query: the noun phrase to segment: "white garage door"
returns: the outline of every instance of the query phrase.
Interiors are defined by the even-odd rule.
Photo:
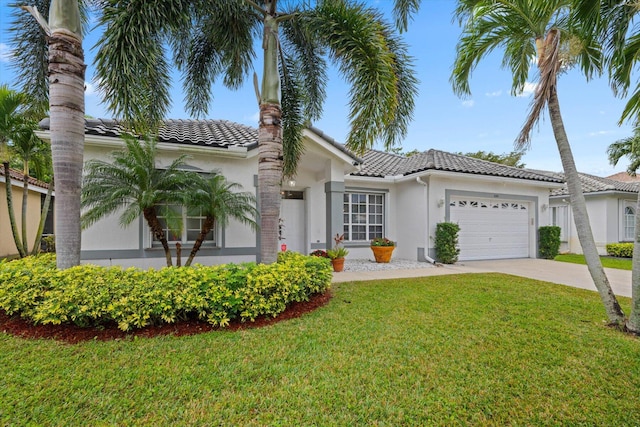
[[[530,209],[529,202],[484,199],[467,197],[453,197],[450,203],[450,216],[451,222],[458,223],[460,227],[459,238],[460,260],[471,260],[517,258],[529,257],[529,219]]]

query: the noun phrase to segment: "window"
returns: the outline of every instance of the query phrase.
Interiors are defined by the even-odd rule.
[[[345,241],[368,241],[378,237],[384,237],[384,194],[374,193],[344,193],[343,214]]]
[[[624,217],[623,221],[624,225],[624,240],[633,241],[635,232],[635,212],[634,208],[630,206],[626,206],[624,210]]]
[[[560,242],[568,242],[568,206],[564,205],[562,206],[555,206],[550,208],[551,214],[551,223],[552,225],[560,227]]]
[[[206,217],[202,215],[200,210],[187,211],[184,207],[176,205],[169,205],[169,212],[166,212],[166,205],[157,209],[159,221],[162,225],[166,237],[169,242],[194,243],[200,233],[201,229]],[[215,245],[216,240],[215,225],[204,239],[204,244],[211,244]],[[159,242],[159,240],[153,235],[153,242]],[[170,223],[173,227],[168,227]]]

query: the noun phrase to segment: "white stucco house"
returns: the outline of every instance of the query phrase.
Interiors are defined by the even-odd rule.
[[[580,173],[581,182],[585,196],[591,227],[598,251],[602,255],[606,255],[606,247],[607,243],[626,242],[632,242],[635,230],[635,218],[638,193],[640,183],[636,182],[618,180]],[[551,224],[561,226],[561,252],[582,253],[573,217],[567,187],[551,190],[550,205]],[[563,174],[546,172],[552,176],[563,179]]]
[[[304,253],[333,246],[333,236],[344,233],[351,258],[373,258],[368,242],[375,237],[388,237],[398,243],[393,257],[424,261],[435,256],[433,241],[436,224],[445,220],[460,223],[460,260],[537,257],[538,227],[551,224],[550,205],[563,203],[553,196],[563,189],[562,177],[542,172],[515,168],[432,149],[410,157],[372,150],[359,157],[315,127],[304,130],[305,149],[296,178],[283,183],[281,216],[283,221],[282,240],[288,249]],[[168,164],[180,153],[190,154],[189,167],[202,172],[219,171],[229,180],[242,184],[245,191],[257,191],[257,129],[222,120],[167,120],[158,132],[160,167]],[[142,218],[127,228],[122,228],[115,216],[107,218],[84,230],[82,238],[82,259],[94,263],[145,266],[162,266],[164,262],[163,250],[156,243]],[[224,229],[219,227],[197,256],[197,262],[212,264],[258,260],[259,235],[242,225],[233,223]],[[108,159],[109,153],[120,148],[123,129],[116,121],[87,119],[84,159]],[[199,218],[185,218],[186,225],[182,236],[174,236],[183,243],[183,252],[188,251],[193,229],[197,228]],[[48,139],[48,120],[41,122],[40,138]]]

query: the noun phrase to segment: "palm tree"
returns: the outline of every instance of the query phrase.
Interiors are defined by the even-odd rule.
[[[260,217],[260,261],[268,263],[276,261],[281,182],[284,176],[293,176],[302,151],[302,128],[310,121],[321,116],[329,57],[352,86],[350,108],[351,132],[347,141],[348,148],[361,152],[380,138],[386,146],[391,146],[404,136],[413,111],[417,82],[413,75],[411,58],[407,54],[405,46],[377,11],[351,0],[283,1],[280,9],[278,0],[164,0],[140,3],[139,7],[129,7],[129,2],[121,0],[102,0],[98,3],[103,13],[98,21],[106,30],[98,43],[97,70],[100,86],[112,111],[139,130],[153,129],[166,114],[170,103],[169,51],[173,52],[173,62],[184,75],[187,110],[196,115],[205,114],[212,99],[211,86],[219,77],[228,88],[238,88],[247,78],[256,60],[255,39],[261,40],[262,81],[260,87],[255,72],[253,77],[260,114],[258,138],[259,146],[258,186]],[[403,1],[406,19],[414,1]]]
[[[84,53],[82,45],[83,1],[73,0],[51,0],[50,5],[48,1],[36,0],[31,3],[37,7],[16,4],[29,11],[36,19],[29,19],[23,14],[15,14],[12,28],[14,45],[19,48],[15,50],[14,63],[19,69],[19,76],[24,78],[23,85],[36,100],[44,102],[47,92],[49,102],[52,156],[56,190],[55,220],[57,257],[57,267],[64,269],[79,264],[81,243],[80,212],[80,192],[81,186],[84,137],[84,94],[85,74]],[[42,16],[39,11],[49,15],[48,23]]]
[[[20,133],[27,121],[25,114],[26,104],[26,95],[12,90],[6,85],[0,85],[0,160],[3,165],[5,179],[6,197],[10,224],[14,241],[20,257],[26,256],[26,251],[22,243],[15,216],[13,204],[12,189],[10,170],[10,160],[9,145]]]
[[[171,253],[163,225],[157,216],[160,205],[164,217],[171,217],[170,205],[182,205],[190,174],[179,169],[185,164],[186,156],[182,155],[175,160],[165,169],[158,169],[156,163],[156,142],[150,138],[140,141],[130,136],[124,137],[125,149],[111,153],[112,162],[94,160],[86,161],[82,192],[82,206],[85,210],[82,216],[82,226],[86,228],[104,217],[123,209],[119,218],[121,226],[128,226],[142,214],[156,239],[162,244],[165,254],[167,266],[172,266]]]
[[[240,184],[229,182],[222,175],[214,174],[206,177],[195,175],[197,179],[191,181],[187,195],[186,206],[191,210],[195,210],[200,215],[206,217],[202,223],[200,232],[195,242],[185,265],[190,266],[207,235],[212,231],[215,224],[225,227],[232,218],[257,230],[257,221],[258,213],[255,207],[255,198],[250,192],[237,192],[243,188]]]
[[[630,314],[626,324],[628,330],[637,334],[640,333],[640,214],[640,191],[639,193],[636,207],[634,241],[634,248],[632,262],[632,304]],[[635,176],[640,166],[640,128],[636,128],[633,136],[617,141],[610,145],[607,152],[611,164],[615,166],[621,158],[626,156],[630,161],[627,171],[630,175]]]
[[[532,58],[536,58],[540,76],[530,113],[516,142],[516,149],[527,147],[530,141],[530,133],[543,111],[547,107],[564,170],[577,232],[592,279],[599,292],[610,322],[614,324],[624,324],[624,315],[610,286],[599,257],[591,229],[581,185],[560,111],[557,93],[557,78],[561,71],[578,63],[586,77],[590,77],[601,69],[601,50],[594,37],[593,30],[574,19],[571,0],[459,0],[456,13],[464,27],[457,49],[457,55],[452,73],[451,80],[455,92],[460,95],[470,95],[469,76],[480,60],[498,47],[504,50],[503,64],[511,70],[513,75],[512,94],[521,92],[528,77]]]

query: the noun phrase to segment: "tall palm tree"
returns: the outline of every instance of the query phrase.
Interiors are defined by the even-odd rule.
[[[350,117],[352,129],[347,141],[348,147],[360,153],[380,138],[386,146],[391,146],[404,136],[413,111],[417,82],[413,75],[411,58],[407,54],[405,46],[377,11],[351,0],[286,1],[268,0],[164,0],[141,2],[134,7],[126,0],[100,0],[99,4],[102,14],[98,22],[106,28],[98,44],[97,71],[101,88],[112,111],[139,129],[154,128],[169,109],[170,60],[183,72],[187,110],[196,115],[205,114],[212,99],[211,86],[219,77],[228,88],[237,88],[248,76],[256,61],[255,40],[261,40],[262,83],[253,75],[260,115],[258,136],[259,150],[258,184],[260,219],[260,261],[267,263],[276,261],[280,202],[280,189],[283,176],[294,175],[302,151],[302,130],[306,123],[320,117],[325,94],[328,58],[338,65],[339,70],[351,85]]]
[[[639,193],[636,207],[634,241],[634,248],[632,262],[632,304],[630,314],[626,324],[628,330],[637,334],[640,333],[640,213],[640,191]],[[615,166],[622,157],[627,157],[630,162],[627,171],[630,175],[635,176],[640,166],[640,128],[636,128],[633,136],[619,140],[610,145],[607,152],[611,164]]]
[[[531,131],[545,108],[547,108],[563,166],[577,232],[591,276],[602,300],[610,322],[616,324],[623,324],[624,316],[603,269],[593,237],[580,181],[562,119],[557,93],[557,79],[561,71],[575,64],[579,65],[587,78],[601,69],[601,52],[592,30],[574,19],[571,0],[458,0],[456,15],[464,26],[457,48],[457,55],[452,73],[451,80],[455,92],[460,95],[470,95],[469,80],[471,73],[481,59],[498,47],[504,50],[503,64],[513,73],[512,94],[521,92],[528,77],[532,58],[536,58],[540,76],[530,113],[516,142],[516,149],[529,146]]]
[[[165,254],[167,266],[172,266],[171,252],[163,226],[158,216],[160,208],[163,217],[171,217],[170,205],[182,205],[190,174],[179,169],[185,164],[186,156],[182,155],[175,160],[165,169],[158,169],[156,162],[156,142],[150,138],[140,141],[130,136],[124,137],[125,149],[111,153],[112,162],[94,160],[86,161],[82,192],[82,206],[85,210],[82,216],[82,227],[87,227],[99,220],[122,209],[119,219],[122,226],[128,226],[142,214],[156,239],[162,244]]]
[[[3,165],[5,180],[6,197],[11,230],[18,253],[20,257],[27,256],[21,239],[14,212],[12,187],[10,169],[10,157],[9,148],[10,144],[20,133],[27,123],[26,115],[26,95],[12,90],[6,85],[0,85],[0,160]]]
[[[201,226],[201,230],[195,242],[185,265],[190,266],[204,240],[216,224],[224,227],[228,225],[231,219],[250,226],[255,230],[257,226],[256,220],[258,213],[255,207],[255,198],[250,192],[241,192],[242,186],[237,183],[228,182],[223,175],[216,174],[204,177],[196,174],[197,179],[191,180],[185,203],[189,209],[194,211],[205,218]]]
[[[68,0],[35,0],[28,6],[23,2],[13,4],[28,10],[36,19],[29,19],[23,14],[14,14],[14,21],[11,29],[14,34],[13,43],[19,47],[15,50],[14,59],[25,88],[42,102],[48,93],[50,119],[51,143],[56,192],[55,219],[57,258],[57,266],[62,269],[77,265],[80,261],[81,235],[80,220],[80,192],[81,186],[84,137],[84,102],[85,68],[82,42],[84,1]],[[49,16],[48,22],[39,12]]]

